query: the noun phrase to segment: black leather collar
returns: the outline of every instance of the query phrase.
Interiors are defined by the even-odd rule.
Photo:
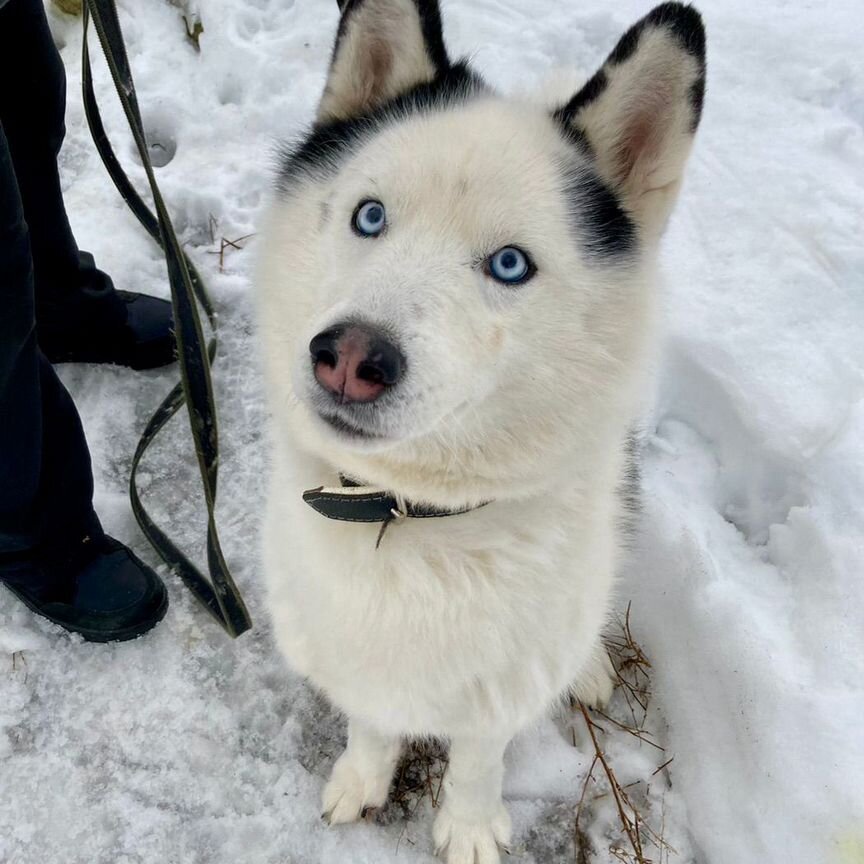
[[[376,549],[390,524],[400,522],[407,518],[430,518],[460,515],[485,506],[488,502],[456,509],[445,509],[404,501],[401,506],[395,496],[385,490],[360,484],[341,475],[342,488],[332,488],[320,487],[305,491],[302,497],[307,504],[327,518],[340,521],[364,523],[381,523],[382,527],[376,544]]]

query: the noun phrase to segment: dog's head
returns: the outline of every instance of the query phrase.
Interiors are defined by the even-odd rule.
[[[650,328],[649,270],[660,233],[670,211],[700,115],[704,83],[704,31],[697,11],[674,2],[659,6],[626,33],[602,67],[570,100],[551,108],[496,95],[465,63],[452,63],[445,48],[436,0],[346,0],[316,125],[283,162],[278,200],[265,232],[262,318],[278,415],[284,410],[292,436],[339,468],[414,495],[421,489],[439,501],[501,494],[500,483],[521,490],[549,480],[575,442],[617,433]]]

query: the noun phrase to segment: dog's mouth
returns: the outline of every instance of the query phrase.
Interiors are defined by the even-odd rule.
[[[318,411],[317,414],[319,418],[331,428],[343,436],[349,439],[359,441],[379,441],[384,440],[385,436],[367,429],[353,422],[347,420],[340,415]]]

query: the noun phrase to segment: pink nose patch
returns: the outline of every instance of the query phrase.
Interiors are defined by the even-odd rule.
[[[374,400],[382,393],[386,386],[382,377],[375,364],[375,358],[369,356],[370,339],[367,333],[355,328],[350,328],[341,335],[336,344],[336,357],[319,355],[314,366],[314,373],[317,380],[325,389],[340,397],[340,402],[369,402]],[[332,359],[337,360],[333,366]]]

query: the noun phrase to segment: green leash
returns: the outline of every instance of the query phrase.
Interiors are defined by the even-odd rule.
[[[130,495],[132,507],[142,531],[164,561],[177,572],[190,591],[233,638],[251,628],[251,619],[222,554],[215,521],[219,453],[216,409],[209,369],[218,351],[215,335],[206,346],[196,303],[201,304],[214,335],[217,329],[216,315],[202,278],[181,248],[157,184],[149,156],[135,90],[114,0],[86,0],[83,10],[83,93],[85,110],[94,143],[116,187],[141,224],[165,253],[171,292],[181,381],[172,389],[147,424],[135,452],[130,473]],[[182,405],[186,404],[208,513],[207,538],[207,560],[211,581],[207,580],[147,512],[141,501],[136,482],[139,464],[153,440]],[[146,173],[155,206],[155,215],[135,190],[116,157],[104,128],[94,93],[88,46],[88,25],[91,17]]]

